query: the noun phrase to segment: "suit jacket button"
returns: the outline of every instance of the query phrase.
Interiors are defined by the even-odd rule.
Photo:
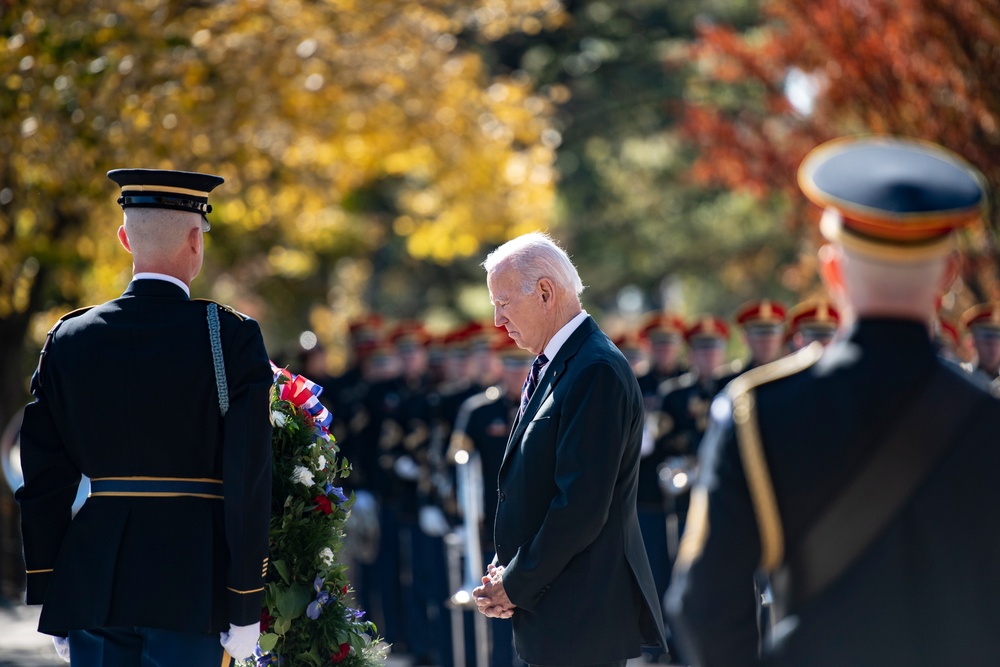
[[[498,499],[499,497],[499,502],[504,502],[505,500],[505,494],[501,491],[499,494]]]

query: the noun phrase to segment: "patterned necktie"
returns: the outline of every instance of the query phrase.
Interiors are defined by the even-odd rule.
[[[533,362],[522,389],[519,413],[519,417],[523,416],[526,407],[538,383],[539,376],[542,368],[548,361],[547,357],[543,354],[539,354]]]

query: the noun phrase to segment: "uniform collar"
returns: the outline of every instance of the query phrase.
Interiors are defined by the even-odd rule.
[[[179,285],[172,280],[167,280],[145,277],[139,278],[140,275],[147,276],[150,274],[138,274],[129,285],[124,294],[131,296],[148,296],[169,297],[185,299],[189,299],[189,292],[185,290],[183,284]]]
[[[133,277],[133,281],[138,280],[155,280],[166,281],[174,284],[183,289],[186,295],[190,298],[190,288],[181,280],[173,276],[165,274],[153,272],[138,272]]]
[[[847,338],[851,341],[863,345],[878,345],[883,343],[894,346],[914,348],[926,347],[933,350],[933,345],[928,324],[917,320],[894,318],[865,317],[858,320],[851,330]]]

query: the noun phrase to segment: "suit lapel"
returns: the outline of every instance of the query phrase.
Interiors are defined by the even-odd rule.
[[[515,443],[519,442],[525,430],[541,405],[552,392],[555,386],[565,375],[566,367],[577,353],[585,340],[593,333],[599,329],[592,317],[588,316],[570,336],[557,353],[544,373],[539,384],[528,403],[522,416],[515,419],[508,441],[501,467],[502,471],[515,447]]]

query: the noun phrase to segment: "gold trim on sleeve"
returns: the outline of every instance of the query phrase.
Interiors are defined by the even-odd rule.
[[[240,595],[252,594],[264,591],[264,587],[259,588],[251,590],[238,590],[227,586],[227,590]]]
[[[783,530],[772,483],[762,445],[757,422],[754,395],[751,390],[734,398],[733,417],[736,426],[738,447],[758,525],[761,544],[761,567],[767,571],[772,571],[782,562],[784,551]]]
[[[784,559],[784,543],[783,528],[759,428],[754,390],[760,386],[805,370],[817,362],[823,354],[823,346],[817,341],[796,353],[751,370],[732,381],[726,392],[734,404],[732,412],[737,444],[757,522],[761,545],[761,567],[769,572],[776,569]]]

